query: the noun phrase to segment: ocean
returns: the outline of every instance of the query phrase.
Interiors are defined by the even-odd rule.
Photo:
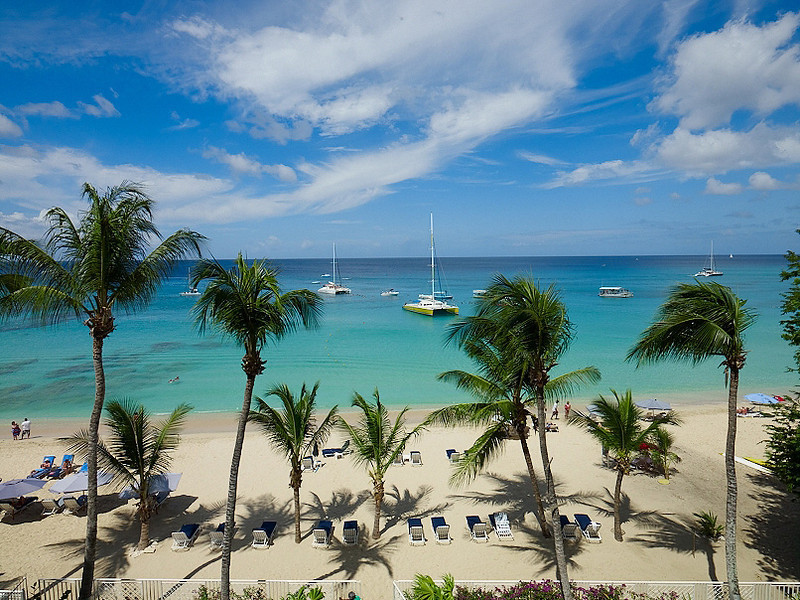
[[[263,348],[266,370],[256,381],[255,395],[264,397],[271,386],[283,382],[295,391],[319,381],[318,405],[349,407],[354,391],[368,397],[377,388],[384,403],[393,407],[428,407],[468,400],[469,396],[435,377],[444,370],[473,368],[469,360],[454,346],[444,345],[447,328],[456,317],[425,317],[402,310],[402,304],[429,290],[429,258],[351,259],[339,258],[339,269],[352,295],[325,297],[323,320],[317,330],[302,330]],[[576,396],[583,401],[612,389],[632,389],[636,398],[655,397],[667,401],[704,403],[725,398],[724,372],[715,359],[698,366],[672,362],[637,368],[623,358],[650,320],[673,284],[686,281],[705,264],[706,256],[498,257],[440,259],[444,283],[464,317],[474,312],[473,290],[487,287],[493,274],[530,274],[543,285],[556,284],[575,326],[574,342],[552,374],[592,365],[601,369],[601,383],[581,390]],[[189,312],[197,297],[183,297],[190,263],[179,264],[150,307],[134,314],[116,313],[116,329],[106,340],[104,349],[108,398],[132,398],[156,413],[166,413],[183,401],[204,413],[240,410],[245,379],[240,364],[243,350],[211,331],[199,335]],[[89,330],[76,319],[58,326],[42,328],[19,322],[0,324],[0,418],[20,420],[24,418],[88,417],[93,400],[94,386]],[[792,348],[781,337],[781,293],[789,287],[778,278],[786,260],[778,254],[720,258],[716,265],[725,275],[714,280],[730,287],[760,314],[746,335],[747,363],[741,374],[740,394],[760,391],[775,394],[793,390],[798,375],[786,371],[792,364]],[[283,289],[317,289],[330,269],[330,259],[275,260]],[[635,294],[628,299],[598,298],[599,286],[619,284]],[[401,292],[397,297],[381,297],[380,292],[391,287]]]

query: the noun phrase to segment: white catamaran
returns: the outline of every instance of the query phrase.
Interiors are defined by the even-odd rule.
[[[457,306],[449,304],[443,300],[437,297],[436,282],[435,251],[433,221],[433,215],[431,212],[431,224],[430,228],[431,242],[431,294],[420,294],[418,302],[411,302],[403,304],[403,309],[412,312],[428,316],[451,315],[457,315],[460,310]]]
[[[704,267],[701,271],[695,273],[694,277],[701,277],[722,276],[723,272],[714,269],[714,264],[713,241],[711,243],[710,257],[709,260],[709,265]]]
[[[335,243],[333,245],[332,272],[332,280],[323,285],[318,291],[320,293],[332,295],[347,294],[351,294],[351,289],[336,283],[336,280],[338,269],[336,258],[336,254]]]

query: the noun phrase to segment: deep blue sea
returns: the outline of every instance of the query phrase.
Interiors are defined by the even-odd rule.
[[[300,331],[264,348],[266,371],[256,380],[256,394],[263,396],[271,385],[285,383],[298,392],[302,383],[320,382],[319,405],[349,407],[354,390],[366,396],[378,387],[382,400],[390,406],[431,406],[466,400],[467,395],[436,379],[437,373],[454,368],[470,369],[472,365],[457,348],[443,345],[446,329],[455,317],[430,318],[401,310],[402,304],[429,290],[429,258],[351,259],[339,258],[339,268],[353,294],[326,298],[322,325],[314,331]],[[443,278],[463,316],[473,312],[472,289],[487,287],[493,274],[531,274],[544,285],[554,283],[560,291],[576,329],[573,344],[554,374],[594,364],[602,373],[602,382],[577,394],[583,400],[600,393],[631,388],[637,398],[650,397],[681,402],[703,402],[724,398],[724,374],[716,359],[696,367],[678,362],[638,368],[623,359],[673,284],[692,281],[691,275],[705,265],[705,256],[644,256],[640,257],[544,257],[442,258]],[[149,308],[132,315],[116,314],[117,328],[106,341],[107,398],[129,397],[160,413],[169,411],[182,400],[190,403],[199,411],[231,411],[240,409],[245,378],[240,366],[241,348],[211,332],[200,336],[188,312],[197,298],[178,295],[185,289],[190,262],[180,265]],[[94,398],[91,341],[86,327],[76,320],[55,327],[41,328],[19,323],[0,325],[0,419],[87,416]],[[761,315],[745,336],[749,354],[741,379],[741,394],[758,391],[780,393],[792,390],[798,376],[785,370],[792,364],[792,350],[780,336],[780,294],[788,288],[778,277],[785,264],[784,257],[759,255],[717,259],[717,266],[725,275],[714,280],[730,287]],[[331,266],[328,259],[277,260],[283,289],[306,288],[316,290]],[[635,293],[630,299],[606,299],[596,296],[600,285],[621,285]],[[390,287],[400,291],[399,297],[381,297],[380,292]],[[178,383],[167,383],[178,375]]]

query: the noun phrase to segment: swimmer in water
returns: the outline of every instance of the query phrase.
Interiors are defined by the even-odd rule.
[[[179,381],[179,376],[177,376],[169,380],[169,384],[174,383]]]

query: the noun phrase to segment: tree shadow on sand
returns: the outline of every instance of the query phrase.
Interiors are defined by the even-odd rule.
[[[394,484],[385,493],[382,514],[385,518],[385,523],[381,533],[386,532],[392,527],[404,521],[410,517],[417,517],[421,518],[441,513],[451,505],[447,502],[423,508],[432,491],[432,487],[425,485],[419,487],[416,492],[412,492],[407,488],[401,492]]]
[[[800,537],[800,502],[772,475],[747,473],[747,476],[752,483],[754,488],[750,495],[757,503],[759,510],[741,517],[742,529],[746,536],[744,542],[746,546],[759,551],[758,565],[768,577],[778,579],[797,579],[800,572],[800,554],[797,541]]]
[[[331,555],[329,563],[334,567],[330,570],[314,579],[328,579],[340,573],[344,579],[355,579],[360,568],[365,567],[383,566],[390,577],[394,576],[390,558],[391,554],[395,552],[398,544],[403,536],[399,535],[387,539],[371,540],[368,531],[360,522],[359,527],[358,542],[350,547],[335,539],[331,547],[328,551]]]
[[[652,520],[652,530],[642,534],[628,538],[629,542],[640,544],[648,548],[669,549],[680,554],[693,555],[698,552],[703,554],[706,558],[709,580],[718,581],[714,557],[720,542],[716,542],[696,532],[694,520],[684,515],[679,516],[663,514]]]
[[[310,522],[310,527],[303,535],[303,540],[310,535],[320,519],[326,519],[334,521],[339,521],[353,514],[358,507],[371,497],[367,490],[362,490],[355,494],[346,488],[341,488],[332,492],[330,501],[325,502],[315,493],[311,493],[312,500],[305,503],[300,518]]]
[[[658,526],[660,512],[648,510],[648,511],[638,509],[631,501],[630,496],[626,493],[622,491],[620,506],[620,521],[622,526],[629,521],[638,523],[647,526]],[[605,494],[596,497],[595,501],[583,501],[582,503],[592,507],[599,514],[613,522],[614,510],[614,502],[613,493],[608,488],[604,488]]]

